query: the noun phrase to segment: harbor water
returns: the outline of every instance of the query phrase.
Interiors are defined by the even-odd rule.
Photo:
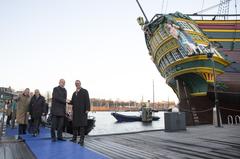
[[[90,112],[89,115],[95,117],[96,121],[94,129],[91,131],[89,135],[95,135],[110,134],[125,133],[141,131],[154,130],[160,129],[164,129],[164,112],[156,112],[152,114],[155,116],[157,116],[161,118],[157,121],[153,121],[149,123],[139,122],[140,121],[132,122],[123,122],[119,123],[111,114],[111,112]],[[120,114],[129,115],[140,115],[140,113],[138,112],[119,112]]]
[[[88,134],[91,135],[97,135],[112,134],[125,133],[134,132],[151,130],[155,130],[164,129],[164,112],[156,112],[152,114],[155,116],[157,116],[161,118],[157,121],[153,121],[148,123],[140,122],[141,121],[132,122],[123,122],[119,123],[111,114],[113,112],[106,111],[104,112],[89,112],[89,116],[94,116],[96,120],[94,129]],[[126,115],[140,115],[140,113],[138,112],[118,112],[118,113]],[[2,113],[0,113],[0,120],[2,117]],[[6,121],[6,116],[5,119]]]

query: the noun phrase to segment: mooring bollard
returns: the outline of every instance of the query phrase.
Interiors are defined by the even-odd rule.
[[[234,125],[233,124],[233,117],[230,115],[227,116],[228,124]]]
[[[240,116],[238,115],[236,115],[235,118],[235,124],[238,125],[236,124],[240,123]],[[238,120],[237,121],[237,119],[238,119]]]

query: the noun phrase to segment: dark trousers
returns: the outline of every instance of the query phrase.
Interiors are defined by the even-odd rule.
[[[13,128],[15,128],[15,123],[16,115],[16,111],[13,111],[12,113],[11,126]]]
[[[27,124],[19,124],[18,133],[19,135],[24,134],[26,134]]]
[[[47,119],[46,115],[42,117],[45,119],[43,121],[41,117],[40,126],[41,124],[44,128],[46,125],[46,117]]]
[[[39,134],[40,130],[39,129],[40,125],[41,117],[37,117],[32,119],[33,121],[33,134]]]
[[[51,133],[51,137],[54,138],[56,138],[55,130],[57,130],[57,138],[60,138],[58,139],[62,138],[62,134],[64,121],[64,116],[54,116],[53,114],[52,119]]]
[[[12,117],[12,112],[11,114],[7,116],[7,120],[6,123],[9,127],[10,125],[10,121]]]
[[[79,126],[81,127],[74,127],[73,130],[73,140],[76,140],[78,135],[78,131],[79,131],[80,139],[80,141],[84,141],[85,133],[85,127],[83,126]]]

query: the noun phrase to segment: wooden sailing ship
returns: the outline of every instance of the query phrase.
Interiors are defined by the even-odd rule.
[[[149,23],[148,20],[144,21],[143,18],[138,18],[138,21],[141,26],[144,33],[149,54],[161,75],[166,79],[166,83],[172,88],[179,98],[179,105],[180,111],[186,111],[187,123],[189,125],[213,123],[213,107],[218,104],[223,122],[226,122],[228,115],[236,116],[240,114],[240,51],[240,35],[239,31],[240,25],[240,20],[205,20],[201,19],[196,21],[190,17],[199,16],[197,15],[185,15],[179,12],[172,13],[164,15],[160,14],[155,15]],[[216,91],[217,97],[214,97]],[[213,55],[210,59],[209,55]],[[217,15],[213,15],[215,18]]]

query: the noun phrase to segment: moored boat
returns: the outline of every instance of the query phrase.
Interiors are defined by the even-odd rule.
[[[91,116],[88,116],[87,125],[85,131],[85,135],[87,135],[94,129],[96,120],[95,117]],[[73,134],[72,119],[68,116],[65,117],[64,131],[70,134]],[[46,123],[45,124],[46,126],[50,128],[51,126],[51,114],[48,118]],[[79,129],[78,132],[79,134]]]
[[[142,121],[142,117],[139,115],[140,116],[132,115],[125,115],[118,113],[114,112],[110,114],[118,121],[116,122],[129,122]],[[154,116],[152,116],[152,121],[155,121],[160,119],[160,117]]]

